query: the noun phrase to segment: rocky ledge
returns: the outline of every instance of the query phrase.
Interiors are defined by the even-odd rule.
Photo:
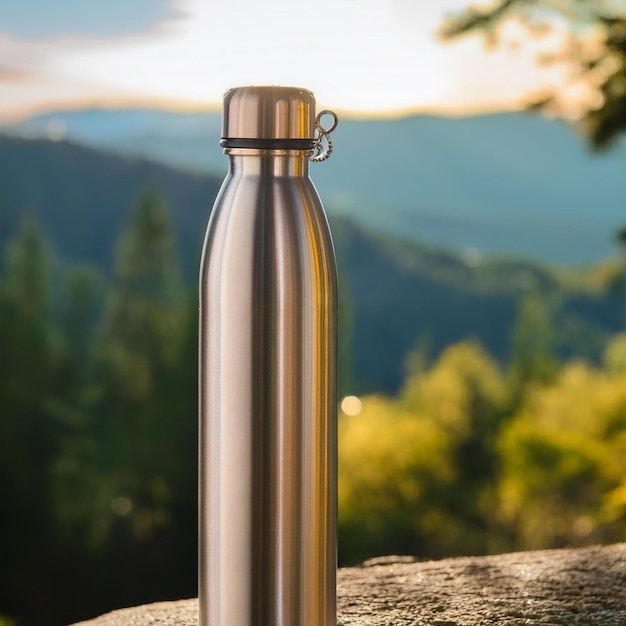
[[[345,626],[626,626],[626,543],[600,547],[526,552],[482,557],[468,557],[421,562],[409,557],[386,557],[369,560],[360,567],[340,569],[338,575],[338,623]],[[172,601],[119,610],[79,624],[83,626],[197,626],[197,599]]]

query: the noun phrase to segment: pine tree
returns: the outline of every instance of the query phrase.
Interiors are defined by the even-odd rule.
[[[511,384],[514,396],[519,396],[522,392],[525,385],[531,381],[548,382],[555,376],[558,370],[558,364],[554,353],[556,346],[555,333],[548,303],[537,293],[530,293],[520,301],[517,318],[514,326],[512,338],[512,353],[510,367]]]
[[[0,535],[0,558],[7,575],[0,591],[0,605],[6,611],[22,611],[23,623],[43,623],[44,606],[50,603],[55,588],[50,583],[50,568],[55,559],[51,497],[50,470],[56,456],[59,432],[51,410],[58,373],[58,357],[50,315],[50,277],[51,257],[43,232],[34,218],[27,218],[9,247],[6,264],[6,274],[0,286],[0,513],[3,531]],[[28,589],[38,588],[38,601],[33,603]]]
[[[114,276],[99,342],[97,371],[100,382],[100,394],[93,419],[92,430],[98,455],[96,462],[100,479],[97,523],[92,526],[92,540],[97,543],[105,540],[116,520],[127,518],[135,538],[146,539],[158,527],[167,522],[167,506],[171,493],[167,478],[172,451],[168,450],[172,427],[176,426],[174,375],[180,344],[180,282],[173,235],[167,207],[155,191],[141,195],[126,231],[122,234],[117,251]]]

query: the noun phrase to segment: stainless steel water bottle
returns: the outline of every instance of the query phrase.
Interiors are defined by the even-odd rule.
[[[314,94],[304,89],[272,86],[235,88],[225,93],[222,144],[231,164],[210,217],[203,252],[200,281],[200,411],[199,578],[200,626],[336,626],[336,427],[337,297],[335,260],[326,215],[308,172],[310,158],[321,160],[329,154],[332,128],[324,129],[315,113]],[[320,146],[324,137],[328,141],[325,153]]]

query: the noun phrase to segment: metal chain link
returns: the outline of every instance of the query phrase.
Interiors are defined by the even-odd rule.
[[[333,111],[327,110],[323,110],[317,115],[315,123],[316,132],[315,143],[312,155],[309,159],[313,162],[321,162],[329,158],[333,149],[333,144],[330,135],[335,129],[338,123],[338,117]],[[323,125],[321,120],[324,115],[330,115],[333,121],[330,127],[326,128]]]

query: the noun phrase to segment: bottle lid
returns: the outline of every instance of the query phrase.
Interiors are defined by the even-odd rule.
[[[247,86],[230,89],[224,96],[224,104],[221,146],[229,148],[291,149],[312,150],[315,144],[316,119],[315,114],[315,98],[311,91],[296,87],[270,86]]]

